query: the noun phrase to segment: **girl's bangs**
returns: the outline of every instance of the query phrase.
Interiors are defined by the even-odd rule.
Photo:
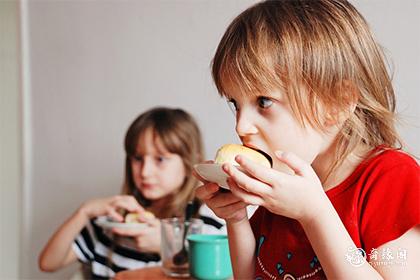
[[[274,63],[270,63],[274,60],[265,53],[252,53],[245,48],[243,49],[238,49],[231,54],[227,54],[224,58],[218,69],[214,68],[214,80],[217,88],[220,95],[227,98],[233,94],[234,92],[243,96],[250,96],[269,95],[272,91],[277,89],[284,90],[285,88],[284,83],[279,75],[276,75],[274,67]]]
[[[181,148],[180,150],[181,144],[179,138],[174,131],[161,129],[157,128],[154,128],[154,137],[155,147],[161,154],[168,153],[177,154],[181,155]],[[157,139],[159,139],[161,145],[157,145]]]

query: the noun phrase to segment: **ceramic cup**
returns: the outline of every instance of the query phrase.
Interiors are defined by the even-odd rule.
[[[208,280],[220,280],[232,277],[232,270],[229,251],[228,240],[227,235],[214,235],[192,234],[187,237],[189,244],[189,251],[190,249],[189,260],[190,266],[189,268],[191,276],[197,279]]]

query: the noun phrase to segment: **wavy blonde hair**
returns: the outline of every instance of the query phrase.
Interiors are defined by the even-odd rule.
[[[232,85],[244,95],[266,94],[271,91],[280,89],[287,97],[292,111],[302,126],[309,125],[322,131],[326,130],[322,112],[327,112],[336,122],[340,112],[351,111],[336,140],[338,144],[335,161],[330,172],[341,164],[350,153],[361,144],[371,147],[382,145],[392,148],[401,148],[401,142],[395,127],[395,96],[383,51],[374,38],[364,18],[349,2],[336,0],[281,0],[261,2],[247,9],[234,19],[227,29],[218,46],[212,62],[212,75],[219,93],[223,96],[229,96],[228,90]],[[355,105],[354,111],[348,109]]]
[[[154,137],[158,137],[169,152],[179,155],[182,159],[185,169],[186,176],[182,185],[178,191],[172,195],[170,202],[165,209],[161,209],[160,213],[153,213],[160,218],[165,218],[183,215],[187,202],[194,199],[194,190],[199,181],[192,175],[193,166],[203,160],[203,149],[201,133],[197,124],[193,117],[183,110],[162,107],[158,107],[147,111],[136,118],[130,126],[126,134],[125,141],[126,160],[125,163],[125,178],[122,193],[134,195],[142,206],[149,207],[153,204],[153,201],[145,199],[138,190],[134,182],[131,167],[131,159],[136,153],[139,143],[147,130],[152,129]]]

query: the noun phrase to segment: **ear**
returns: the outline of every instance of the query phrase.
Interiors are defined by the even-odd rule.
[[[324,124],[328,127],[335,126],[341,126],[354,112],[357,106],[359,95],[359,90],[352,81],[345,80],[337,86],[335,91],[337,95],[340,100],[336,101],[337,106],[332,106],[329,108],[327,108],[326,116]]]

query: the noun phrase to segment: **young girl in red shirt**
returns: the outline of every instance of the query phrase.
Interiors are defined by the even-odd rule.
[[[218,216],[226,220],[234,275],[238,279],[414,279],[420,271],[420,174],[417,162],[401,150],[400,140],[395,127],[395,96],[382,51],[374,39],[364,19],[348,1],[330,0],[307,1],[288,0],[284,1],[265,1],[250,7],[233,20],[221,40],[213,60],[212,71],[214,80],[220,94],[232,104],[236,113],[236,131],[244,145],[261,150],[271,156],[274,162],[273,168],[263,167],[240,155],[235,158],[246,174],[229,164],[224,164],[223,169],[229,176],[230,193],[220,192],[216,184],[207,182],[197,189],[197,195],[207,203]],[[248,220],[245,207],[250,204],[260,206],[252,218]],[[283,172],[288,167],[292,172]]]

